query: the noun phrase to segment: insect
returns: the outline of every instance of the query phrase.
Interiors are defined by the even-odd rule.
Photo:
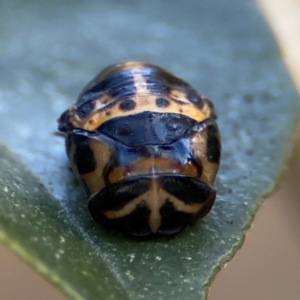
[[[59,119],[59,130],[66,133],[66,150],[73,172],[84,188],[88,196],[88,206],[93,219],[104,226],[138,237],[142,237],[155,234],[174,235],[191,223],[203,217],[210,211],[216,196],[216,192],[213,185],[219,165],[221,148],[219,131],[215,121],[216,117],[212,103],[204,97],[199,95],[190,85],[160,67],[151,64],[138,62],[128,62],[107,67],[101,72],[84,88],[75,104],[63,113]]]

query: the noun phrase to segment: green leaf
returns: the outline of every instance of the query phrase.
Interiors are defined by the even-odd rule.
[[[1,44],[0,119],[0,139],[2,143],[0,150],[0,240],[25,261],[72,299],[205,299],[211,281],[226,261],[230,260],[241,245],[255,213],[266,195],[272,191],[284,166],[286,156],[291,147],[290,140],[299,116],[299,106],[296,93],[281,61],[274,41],[253,3],[241,0],[183,1],[176,0],[169,4],[159,0],[123,2],[73,1],[68,4],[59,0],[1,1],[0,8]],[[101,69],[109,64],[128,59],[146,61],[161,65],[192,84],[197,90],[215,103],[223,142],[222,163],[216,183],[218,194],[216,204],[208,216],[173,239],[160,239],[140,242],[127,239],[121,235],[106,232],[91,220],[84,195],[69,169],[62,138],[53,134],[56,130],[56,120],[60,113],[74,102],[81,88]]]

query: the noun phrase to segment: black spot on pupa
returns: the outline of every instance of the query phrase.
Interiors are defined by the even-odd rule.
[[[120,109],[124,111],[128,111],[133,110],[136,106],[136,102],[130,99],[128,100],[122,101],[119,106]]]
[[[207,144],[206,155],[209,162],[219,164],[221,151],[221,147],[218,130],[217,126],[214,124],[210,124],[207,128]]]
[[[132,236],[140,238],[148,236],[152,234],[149,224],[148,220],[151,212],[146,206],[137,205],[136,209],[130,214],[120,218],[112,219],[107,218],[104,213],[100,220],[94,220],[97,222],[110,229],[111,229],[123,232],[124,234],[128,234]]]
[[[161,108],[165,108],[169,106],[170,104],[170,102],[166,99],[162,98],[158,98],[154,101],[156,102],[156,106]]]
[[[199,96],[197,92],[195,90],[191,89],[189,89],[186,93],[187,99],[190,101],[196,106],[200,109],[203,107],[204,103],[201,96]]]
[[[209,100],[207,99],[205,99],[207,104],[211,110],[212,114],[211,113],[211,118],[216,119],[217,119],[217,116],[215,112],[213,103]]]
[[[160,212],[162,219],[161,225],[158,231],[158,232],[162,234],[166,234],[170,235],[179,233],[180,231],[190,223],[193,217],[193,214],[186,213],[177,211],[174,206],[171,202],[167,201],[164,206],[160,209]]]
[[[68,157],[70,154],[70,152],[72,144],[72,139],[70,134],[69,133],[66,137],[65,144],[66,150]]]
[[[73,142],[76,146],[76,150],[73,161],[74,163],[77,167],[79,174],[84,174],[89,173],[94,171],[96,167],[96,163],[93,152],[90,148],[89,144],[89,140],[87,136],[74,133],[72,133],[72,140]]]

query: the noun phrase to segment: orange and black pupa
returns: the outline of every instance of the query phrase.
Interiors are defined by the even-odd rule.
[[[203,217],[210,211],[216,196],[216,192],[213,185],[219,165],[221,148],[220,137],[213,106],[209,100],[199,94],[188,84],[160,67],[148,63],[128,62],[123,64],[110,66],[98,74],[83,90],[75,104],[63,113],[59,119],[59,130],[66,133],[66,149],[74,174],[83,186],[88,196],[88,206],[93,219],[104,226],[138,237],[142,237],[155,234],[174,235],[191,223]]]

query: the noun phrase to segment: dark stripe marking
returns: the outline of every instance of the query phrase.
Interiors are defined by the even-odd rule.
[[[147,88],[151,93],[156,94],[168,95],[169,93],[170,88],[178,87],[179,88],[183,88],[183,89],[189,86],[186,82],[159,68],[149,67],[141,67],[141,71],[144,77],[147,84]]]
[[[116,211],[121,209],[127,204],[144,193],[149,189],[151,182],[151,178],[139,177],[130,177],[132,178],[125,179],[114,184],[111,184],[107,186],[89,200],[89,207],[94,217],[101,213],[112,210]]]
[[[123,144],[130,147],[144,146],[152,144],[155,145],[169,144],[174,142],[177,140],[188,130],[195,124],[195,120],[181,114],[169,113],[144,112],[138,114],[114,118],[103,123],[97,130],[97,131],[107,135],[119,141]]]
[[[210,196],[214,190],[209,186],[203,182],[197,180],[190,177],[179,175],[166,175],[158,179],[163,189],[167,191],[170,194],[174,196],[186,204],[201,203],[205,202]]]
[[[136,88],[134,84],[134,79],[131,73],[131,70],[121,70],[114,73],[99,82],[95,81],[95,84],[81,95],[77,102],[78,106],[92,99],[99,97],[100,95],[107,94],[115,98],[123,98],[132,96],[136,94]]]
[[[189,103],[188,102],[184,102],[180,100],[176,99],[172,97],[170,97],[172,100],[174,102],[181,105],[188,105]]]

